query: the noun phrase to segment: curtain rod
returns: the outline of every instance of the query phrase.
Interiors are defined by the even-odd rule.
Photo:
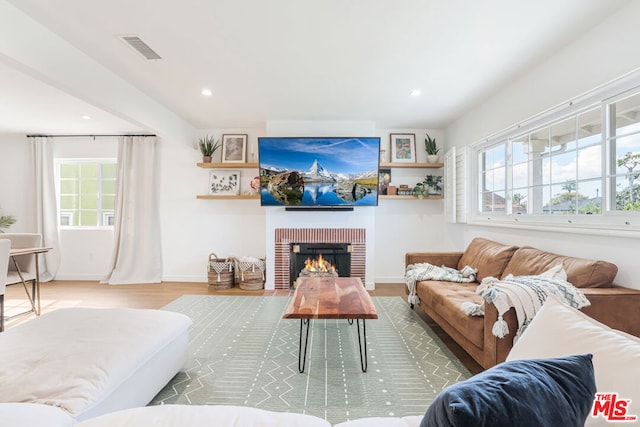
[[[67,138],[76,137],[87,137],[91,138],[102,137],[132,137],[136,136],[145,137],[156,137],[156,134],[31,134],[26,137],[49,137],[56,138],[63,137]]]

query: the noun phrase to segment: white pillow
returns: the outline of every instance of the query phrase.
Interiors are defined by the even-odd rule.
[[[612,329],[581,312],[563,304],[553,295],[549,295],[545,303],[509,353],[507,360],[561,357],[576,354],[592,353],[597,389],[599,393],[618,393],[619,399],[631,399],[627,415],[636,415],[640,418],[640,358],[640,338]],[[585,426],[612,425],[601,415],[595,418],[590,415],[587,419]]]
[[[567,274],[564,269],[562,264],[559,264],[546,271],[539,275],[541,277],[547,278],[555,280],[567,281]]]

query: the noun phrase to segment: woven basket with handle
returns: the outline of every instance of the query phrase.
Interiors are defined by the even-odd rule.
[[[234,285],[234,275],[235,261],[233,257],[229,257],[225,259],[218,258],[218,256],[214,253],[210,253],[207,267],[208,275],[208,280],[209,286],[216,290],[231,289]]]
[[[260,290],[264,288],[266,263],[264,259],[262,259],[255,261],[237,261],[237,272],[239,279],[239,288],[245,290]]]

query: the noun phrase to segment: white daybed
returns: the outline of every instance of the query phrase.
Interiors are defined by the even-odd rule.
[[[51,312],[16,326],[0,335],[0,402],[42,404],[62,409],[75,420],[83,420],[119,410],[147,405],[184,365],[187,356],[188,330],[192,322],[190,318],[182,314],[160,310],[68,308]],[[0,417],[5,416],[17,408],[0,403]]]

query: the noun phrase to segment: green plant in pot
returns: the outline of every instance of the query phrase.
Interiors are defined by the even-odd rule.
[[[199,146],[201,153],[203,157],[203,163],[210,163],[212,157],[215,152],[220,146],[219,140],[215,142],[215,137],[207,135],[205,137],[199,138]]]
[[[418,183],[414,186],[413,195],[418,198],[421,199],[429,197],[431,195],[438,195],[442,194],[442,176],[432,175],[426,175],[425,179],[420,183]]]
[[[439,149],[437,146],[435,138],[431,138],[427,132],[425,140],[425,150],[427,154],[427,163],[438,163],[438,155]]]
[[[427,186],[423,183],[418,183],[414,186],[413,191],[414,198],[415,197],[421,199],[427,198],[429,195],[429,191],[428,186]]]

